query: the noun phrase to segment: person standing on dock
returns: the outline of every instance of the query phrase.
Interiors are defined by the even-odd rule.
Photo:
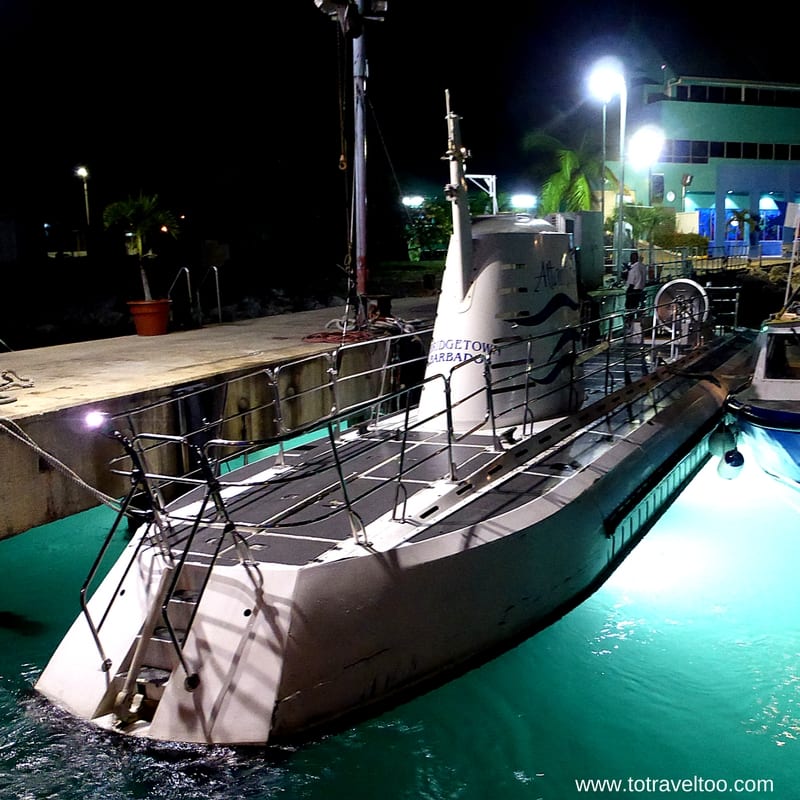
[[[630,263],[626,279],[626,290],[625,307],[627,312],[626,319],[626,332],[632,331],[634,321],[638,321],[638,315],[644,296],[644,291],[647,280],[647,268],[639,259],[638,251],[632,251],[630,257]]]
[[[626,280],[626,310],[636,310],[641,304],[647,279],[647,268],[639,259],[638,251],[632,251],[630,258],[630,263]]]

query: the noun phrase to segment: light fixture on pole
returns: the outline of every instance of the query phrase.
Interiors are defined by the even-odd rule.
[[[510,203],[513,208],[520,210],[531,211],[537,207],[538,199],[536,195],[529,193],[518,193],[511,196]]]
[[[620,132],[619,151],[620,169],[615,246],[616,256],[615,271],[617,278],[621,276],[622,257],[624,238],[624,221],[623,217],[625,148],[627,104],[627,87],[621,62],[613,57],[604,57],[597,62],[589,77],[589,85],[592,95],[603,102],[603,157],[602,174],[603,190],[605,181],[605,118],[606,106],[614,96],[620,95]]]
[[[681,181],[681,211],[685,211],[686,199],[686,195],[688,187],[692,184],[693,178],[693,174],[683,174]]]
[[[603,225],[605,224],[605,192],[606,176],[605,176],[607,152],[607,102],[603,102],[602,107],[602,155],[601,178],[601,217]]]
[[[592,95],[602,103],[602,156],[600,176],[601,194],[600,200],[601,210],[601,217],[603,225],[605,224],[605,197],[607,145],[607,106],[614,94],[609,91],[608,83],[604,80],[604,73],[602,69],[591,72],[589,79],[589,88]]]
[[[629,159],[632,166],[636,169],[648,169],[648,205],[652,205],[652,165],[657,162],[663,148],[665,139],[663,131],[655,125],[644,125],[635,132],[631,137],[629,145]]]
[[[638,129],[631,137],[629,144],[629,158],[631,165],[638,170],[647,169],[647,198],[648,206],[653,206],[653,185],[652,166],[658,161],[664,146],[665,138],[663,131],[657,126],[649,124]],[[649,241],[649,263],[653,263],[653,247],[652,236],[648,236]],[[661,190],[663,199],[663,186]]]
[[[84,196],[85,212],[87,228],[90,223],[90,216],[88,194],[88,182],[89,174],[88,169],[84,166],[78,166],[75,170],[75,175],[81,179],[83,183]]]

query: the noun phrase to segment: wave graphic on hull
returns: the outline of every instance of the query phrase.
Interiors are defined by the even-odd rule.
[[[557,311],[565,307],[576,311],[579,307],[578,303],[565,293],[557,293],[547,303],[542,310],[535,314],[525,316],[515,317],[513,321],[516,325],[531,326],[539,325],[544,322]]]
[[[561,375],[563,370],[571,368],[574,365],[575,357],[573,353],[568,353],[561,356],[554,364],[549,372],[543,377],[536,377],[533,381],[534,384],[547,385],[552,383]]]

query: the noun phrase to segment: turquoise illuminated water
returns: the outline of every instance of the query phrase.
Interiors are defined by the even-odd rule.
[[[730,794],[790,800],[800,793],[800,493],[781,487],[748,463],[743,474],[730,483],[717,477],[713,462],[703,470],[603,588],[558,623],[494,661],[380,717],[301,748],[250,751],[149,745],[105,734],[58,714],[31,691],[34,681],[77,610],[78,589],[107,528],[105,509],[0,542],[0,797],[4,800],[220,800],[229,798],[437,800],[558,800],[581,797],[665,797],[719,797]],[[576,780],[617,778],[625,783],[617,790],[579,792]]]

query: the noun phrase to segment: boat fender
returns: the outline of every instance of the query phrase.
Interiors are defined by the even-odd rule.
[[[741,452],[734,448],[724,453],[717,466],[717,471],[719,476],[727,480],[731,480],[739,475],[744,464],[744,458]]]

